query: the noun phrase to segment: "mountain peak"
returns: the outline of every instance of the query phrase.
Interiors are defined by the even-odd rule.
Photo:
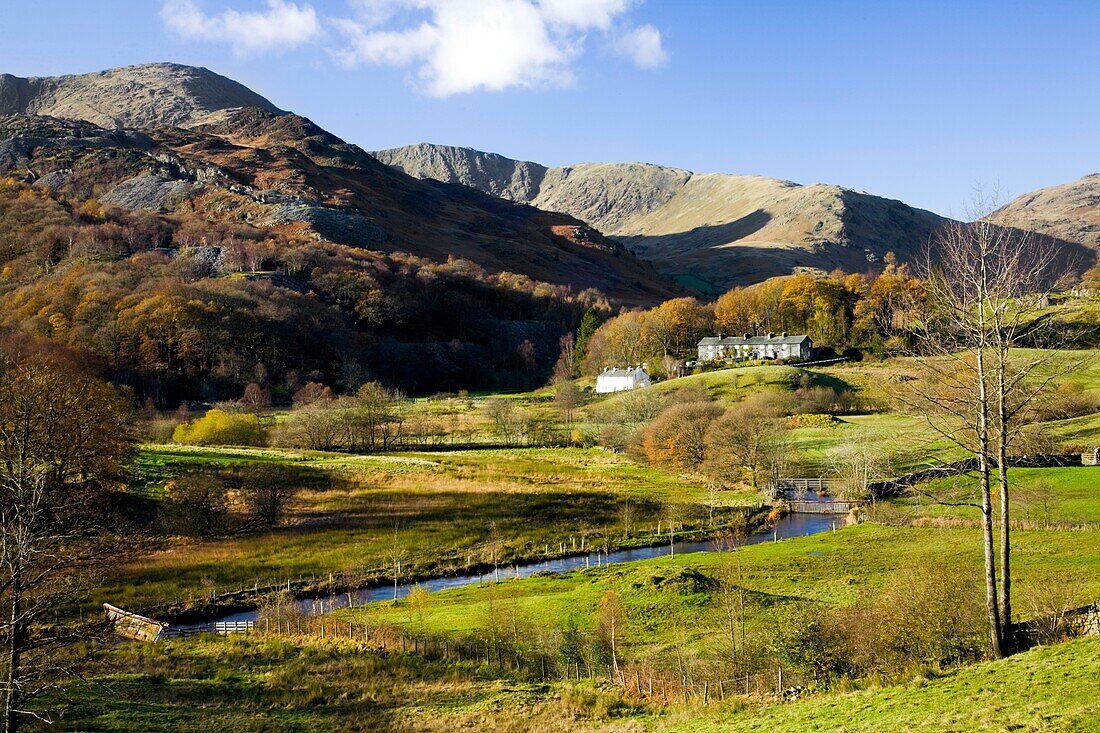
[[[256,107],[276,113],[283,113],[269,101],[241,84],[205,68],[165,62],[122,67],[85,74],[48,77],[20,77],[0,73],[0,115],[30,114],[88,121],[102,127],[148,129],[166,126],[188,127],[215,120],[226,110],[248,107]]]

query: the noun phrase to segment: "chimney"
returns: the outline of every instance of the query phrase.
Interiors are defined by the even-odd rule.
[[[744,335],[744,339],[747,340],[751,338],[751,334],[747,332],[745,332]]]
[[[787,338],[789,334],[787,334],[789,333],[785,331],[781,334],[783,338]]]
[[[769,340],[774,339],[775,335],[775,333],[773,332],[768,332],[767,335],[767,337]]]

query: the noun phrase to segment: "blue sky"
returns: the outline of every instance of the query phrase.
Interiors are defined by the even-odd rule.
[[[5,42],[0,48],[0,71],[24,76],[72,73],[161,60],[208,66],[367,149],[425,141],[468,146],[553,165],[599,160],[652,162],[695,170],[769,175],[806,183],[820,181],[858,188],[947,214],[963,215],[975,185],[998,190],[1002,199],[1100,170],[1100,2],[944,2],[645,0],[185,0],[99,2],[5,2]]]

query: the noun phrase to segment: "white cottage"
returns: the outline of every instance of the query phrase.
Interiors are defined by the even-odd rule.
[[[603,371],[597,376],[596,393],[601,394],[632,390],[649,386],[653,382],[645,370],[646,365],[621,368],[605,367]]]
[[[698,343],[698,357],[700,361],[706,361],[731,357],[738,359],[782,359],[805,360],[810,358],[813,345],[812,341],[807,335],[790,335],[785,332],[779,335],[770,332],[765,336],[755,336],[746,333],[742,336],[727,336],[705,337]]]

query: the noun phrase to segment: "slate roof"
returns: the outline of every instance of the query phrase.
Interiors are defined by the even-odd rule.
[[[737,345],[795,344],[800,344],[811,339],[806,335],[789,335],[787,336],[775,336],[771,338],[764,336],[750,336],[747,340],[744,336],[705,337],[699,342],[699,346],[716,345],[730,346]]]
[[[642,374],[648,377],[644,370],[640,369],[635,370],[633,369],[610,368],[597,374],[601,377],[605,376],[610,377],[631,377],[638,374]]]

